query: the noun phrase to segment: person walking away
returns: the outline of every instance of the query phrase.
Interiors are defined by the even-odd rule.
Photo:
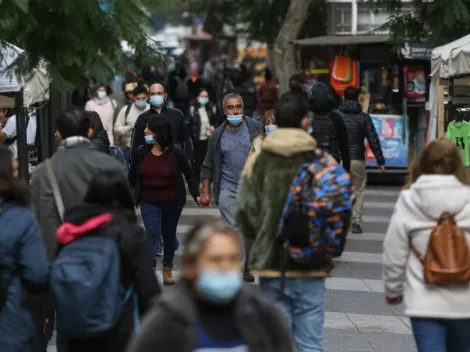
[[[385,161],[379,139],[373,122],[370,115],[362,112],[362,107],[358,101],[359,97],[359,90],[351,86],[345,89],[344,94],[344,100],[341,104],[338,111],[346,127],[349,141],[349,149],[351,160],[351,177],[357,193],[357,197],[353,211],[353,217],[352,232],[358,234],[362,233],[362,220],[364,201],[364,196],[367,179],[366,160],[365,162],[366,154],[364,140],[367,139],[369,145],[377,161],[379,171],[383,173],[385,169]]]
[[[276,309],[260,295],[258,290],[243,285],[240,272],[242,266],[243,246],[238,235],[222,221],[210,219],[196,224],[188,235],[182,258],[183,269],[182,280],[171,290],[165,290],[147,316],[140,332],[130,343],[127,352],[170,351],[174,352],[193,351],[222,352],[231,351],[282,352],[293,352],[293,344],[285,322]]]
[[[170,98],[174,104],[174,107],[182,112],[185,118],[189,115],[190,99],[190,86],[192,82],[190,77],[189,77],[186,69],[183,65],[178,68],[178,73],[172,81],[170,81],[169,88],[169,92]]]
[[[333,267],[332,257],[341,255],[349,225],[352,203],[352,185],[348,174],[331,156],[317,148],[315,140],[301,127],[308,118],[308,104],[300,94],[287,92],[281,97],[275,115],[278,129],[264,138],[260,153],[249,158],[256,158],[256,162],[248,161],[243,171],[238,198],[237,223],[244,237],[254,241],[248,260],[248,267],[254,275],[259,275],[261,293],[273,301],[287,320],[298,352],[323,352],[323,328],[325,317],[325,281]],[[323,238],[329,239],[324,244]]]
[[[300,74],[295,74],[290,77],[289,82],[289,88],[291,93],[294,93],[299,94],[305,98],[307,101],[309,98],[308,94],[304,91],[304,80]]]
[[[94,91],[94,97],[87,102],[85,106],[85,111],[93,111],[97,112],[101,119],[103,126],[107,133],[111,146],[115,146],[114,139],[114,134],[113,132],[115,111],[117,107],[116,101],[108,96],[111,93],[109,88],[103,84],[99,84]]]
[[[88,138],[90,123],[89,115],[82,109],[76,107],[72,107],[63,111],[58,117],[56,121],[57,130],[56,135],[59,145],[58,149],[51,159],[52,173],[47,168],[47,160],[39,164],[31,179],[31,207],[37,217],[41,230],[48,257],[49,263],[54,262],[57,249],[56,232],[62,222],[57,209],[52,190],[52,184],[57,183],[64,205],[65,209],[82,203],[91,181],[98,173],[106,171],[114,172],[119,177],[126,180],[121,164],[114,158],[96,149]],[[46,312],[44,321],[48,320],[47,333],[48,337],[52,337],[54,314],[48,294],[44,297],[44,304]]]
[[[127,182],[114,173],[107,171],[97,175],[91,182],[83,203],[67,209],[64,214],[64,222],[58,230],[56,236],[59,243],[58,260],[52,267],[51,286],[55,298],[57,314],[57,329],[60,336],[60,352],[85,352],[115,352],[124,351],[132,332],[138,330],[140,318],[150,309],[152,299],[161,291],[151,266],[151,260],[144,231],[139,225],[132,205],[133,201],[129,192]],[[118,321],[109,321],[102,312],[110,313],[110,309],[118,317]],[[126,292],[125,296],[117,301],[113,295],[120,290]],[[72,271],[66,266],[68,261],[78,263]],[[85,257],[85,272],[79,268]],[[118,303],[108,308],[110,302]],[[76,279],[84,274],[83,280]],[[69,292],[75,293],[72,297]],[[89,279],[90,274],[94,277]]]
[[[135,192],[135,198],[140,206],[144,225],[148,235],[149,252],[153,260],[158,252],[157,245],[160,237],[163,237],[164,252],[162,273],[164,285],[173,285],[175,281],[172,274],[173,263],[177,244],[176,234],[178,222],[186,201],[186,189],[182,174],[188,184],[189,190],[195,201],[199,204],[199,188],[189,160],[181,149],[173,144],[172,128],[168,120],[162,115],[153,115],[147,122],[145,133],[146,145],[137,148],[132,158],[131,169],[129,175],[129,181]]]
[[[349,150],[348,133],[344,123],[340,115],[333,110],[333,93],[328,86],[323,83],[319,82],[314,84],[310,91],[309,97],[310,107],[313,114],[313,119],[311,125],[312,129],[311,134],[316,141],[318,148],[332,155],[338,163],[342,163],[343,168],[349,172],[351,167]]]
[[[234,87],[231,92],[240,95],[244,103],[244,112],[245,116],[252,118],[254,113],[257,109],[258,104],[258,100],[256,94],[248,88],[248,82],[251,78],[250,74],[247,70],[243,71],[238,70],[234,72],[232,80]]]
[[[237,228],[237,223],[235,218],[238,205],[237,198],[240,176],[248,156],[254,138],[259,135],[263,128],[262,124],[244,115],[244,107],[242,98],[238,94],[232,93],[228,93],[223,100],[224,112],[226,116],[226,122],[216,129],[210,137],[207,154],[202,166],[201,173],[201,177],[203,180],[203,193],[201,197],[201,204],[205,206],[212,206],[211,187],[213,183],[213,190],[214,202],[218,207],[223,220],[232,227]],[[254,278],[245,270],[244,277],[247,282],[253,282]],[[245,247],[249,247],[250,243],[245,243]]]
[[[100,118],[96,112],[92,111],[87,111],[86,114],[88,114],[90,121],[90,126],[88,132],[88,137],[93,145],[99,150],[106,154],[111,155],[110,146],[110,141],[109,143],[107,132],[105,131]]]
[[[1,335],[0,352],[20,351],[27,352],[45,351],[41,334],[40,325],[36,320],[37,309],[36,304],[38,295],[47,290],[49,271],[45,248],[42,242],[40,229],[33,212],[29,211],[30,200],[28,187],[16,178],[17,168],[17,163],[13,158],[12,151],[5,146],[0,146],[0,224],[2,231],[0,238],[0,327]]]
[[[190,130],[194,151],[194,158],[193,167],[198,184],[200,184],[201,168],[203,162],[206,156],[209,138],[215,128],[216,120],[216,111],[215,106],[210,103],[208,90],[203,88],[200,91],[196,100],[190,109]]]
[[[136,122],[139,116],[150,109],[150,105],[148,102],[149,94],[147,88],[141,84],[133,90],[133,102],[123,107],[118,114],[114,127],[116,143],[123,153],[124,165],[126,172],[128,172],[130,165],[130,161],[131,155],[130,151],[133,131]]]
[[[265,81],[258,91],[258,105],[253,117],[256,120],[262,122],[264,118],[265,113],[269,110],[274,109],[277,103],[279,98],[277,89],[276,84],[273,80],[272,73],[270,69],[266,67],[265,74]]]
[[[469,248],[470,234],[470,181],[457,147],[447,140],[435,140],[426,145],[411,168],[409,184],[401,192],[394,209],[383,245],[383,271],[386,299],[389,304],[395,305],[405,301],[405,315],[410,317],[413,332],[419,352],[429,352],[442,351],[463,352],[470,351],[470,308],[468,301],[470,294],[470,252]]]
[[[185,117],[181,111],[173,108],[167,107],[167,103],[168,95],[165,87],[163,83],[154,83],[149,87],[150,101],[151,108],[147,111],[141,114],[135,122],[131,145],[131,155],[133,155],[136,148],[145,144],[145,131],[149,118],[155,115],[164,115],[170,123],[172,128],[172,134],[174,143],[180,146],[184,151],[190,160],[194,160],[193,153],[193,148],[189,132],[187,128]]]

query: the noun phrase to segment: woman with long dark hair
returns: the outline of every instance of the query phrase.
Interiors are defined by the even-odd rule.
[[[100,172],[91,182],[83,203],[79,205],[65,210],[64,223],[57,231],[57,240],[61,250],[81,236],[90,235],[109,238],[116,241],[120,256],[120,283],[123,289],[127,291],[131,288],[136,295],[136,300],[130,299],[124,302],[120,317],[116,325],[108,331],[104,331],[98,336],[83,338],[70,338],[60,334],[62,321],[73,318],[60,316],[61,307],[57,304],[57,328],[59,332],[59,346],[69,352],[81,351],[96,352],[115,352],[124,351],[127,342],[136,327],[137,319],[147,312],[150,307],[152,298],[160,292],[160,288],[154,274],[151,269],[151,260],[144,231],[137,222],[132,196],[127,183],[114,172]],[[77,302],[77,306],[81,306],[81,302]]]
[[[205,88],[200,89],[198,97],[193,103],[190,109],[190,132],[194,149],[194,157],[193,168],[199,185],[200,182],[200,176],[201,166],[206,156],[209,138],[216,125],[216,110],[213,104],[211,104],[209,96],[209,91]]]
[[[13,159],[12,152],[5,146],[0,146],[0,303],[0,351],[16,351],[35,352],[44,348],[38,322],[34,318],[31,312],[38,309],[29,300],[29,293],[41,293],[46,291],[48,282],[48,264],[39,226],[34,215],[29,209],[30,198],[27,186],[14,175],[17,171],[17,162]]]
[[[162,115],[151,116],[147,123],[145,131],[145,144],[137,148],[132,156],[129,177],[130,184],[135,188],[135,198],[140,206],[143,220],[148,236],[150,253],[153,259],[157,252],[157,244],[160,236],[163,236],[164,253],[162,273],[164,284],[171,285],[175,283],[172,274],[173,262],[177,245],[176,232],[179,219],[183,208],[186,202],[186,188],[183,178],[184,174],[190,192],[196,202],[199,202],[199,189],[195,174],[189,161],[182,149],[173,144],[172,128],[170,122]]]

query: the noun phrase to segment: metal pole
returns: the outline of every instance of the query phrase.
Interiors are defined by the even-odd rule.
[[[29,182],[29,170],[28,153],[26,131],[27,126],[26,125],[25,110],[23,106],[23,90],[15,94],[16,121],[17,139],[17,145],[19,168],[19,175],[25,182]]]

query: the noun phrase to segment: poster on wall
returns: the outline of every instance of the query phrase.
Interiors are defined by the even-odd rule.
[[[410,67],[404,66],[405,82],[406,94],[409,103],[424,103],[426,99],[425,97],[426,93],[426,77],[425,72],[423,68],[415,67]]]
[[[371,114],[372,119],[380,141],[385,160],[386,167],[403,168],[408,168],[408,139],[403,129],[404,127],[404,118],[400,115],[379,115]],[[377,167],[375,156],[366,141],[366,160],[367,166]]]
[[[359,88],[358,66],[358,62],[346,56],[336,56],[335,58],[330,60],[330,83],[333,87],[338,95],[343,96],[345,88],[349,86],[353,86]]]

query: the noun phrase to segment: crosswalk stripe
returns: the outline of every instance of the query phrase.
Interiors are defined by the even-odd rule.
[[[393,197],[398,198],[399,194],[400,194],[400,190],[388,190],[378,189],[372,188],[374,189],[368,188],[366,188],[365,191],[365,195],[368,196],[376,196]]]
[[[380,253],[358,252],[356,252],[344,251],[340,257],[333,259],[336,261],[344,262],[365,263],[381,264],[382,262],[382,254]]]

